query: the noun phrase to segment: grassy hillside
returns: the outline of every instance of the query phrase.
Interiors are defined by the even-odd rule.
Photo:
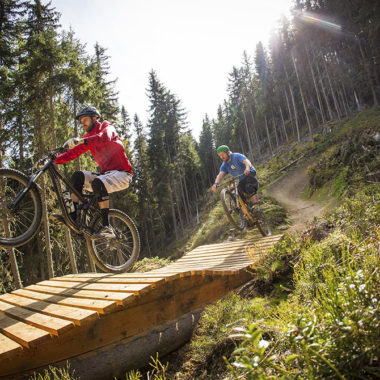
[[[326,126],[327,134],[314,136],[313,142],[295,144],[277,155],[266,165],[258,168],[260,182],[263,188],[282,174],[279,170],[298,160],[294,165],[312,157],[313,163],[308,170],[310,181],[305,197],[316,199],[334,197],[336,205],[324,218],[312,222],[301,235],[287,235],[260,263],[255,273],[255,281],[206,308],[190,343],[168,357],[153,361],[149,378],[137,371],[126,374],[126,379],[133,380],[142,378],[157,379],[294,379],[323,379],[327,378],[368,379],[380,377],[380,312],[379,308],[380,290],[380,222],[380,157],[379,153],[380,131],[380,108],[359,113],[354,119]],[[172,260],[201,244],[255,236],[256,232],[251,230],[238,233],[231,229],[221,207],[218,196],[210,193],[209,201],[198,225],[189,230],[186,239],[176,242],[169,252]],[[287,227],[286,212],[272,199],[266,199],[268,215],[277,233]],[[159,259],[145,260],[137,265],[139,271],[167,264],[167,260]],[[61,377],[56,374],[50,378],[70,378],[68,370]]]
[[[191,342],[183,349],[164,360],[169,362],[165,378],[192,379],[211,379],[326,378],[377,378],[380,374],[379,364],[380,346],[380,278],[378,269],[380,265],[379,249],[380,233],[380,157],[379,152],[380,130],[380,108],[357,114],[354,119],[327,127],[332,130],[326,135],[314,137],[314,141],[304,145],[297,144],[282,154],[277,156],[261,169],[261,182],[268,183],[276,178],[279,170],[300,157],[315,157],[308,171],[310,182],[306,197],[321,198],[333,195],[338,206],[322,219],[314,221],[300,236],[287,235],[260,264],[255,282],[238,294],[234,293],[206,309]],[[209,214],[217,212],[217,205]],[[285,219],[278,218],[280,225]]]

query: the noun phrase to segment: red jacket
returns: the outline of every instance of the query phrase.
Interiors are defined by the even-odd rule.
[[[112,170],[122,170],[130,172],[132,175],[132,167],[125,153],[123,145],[120,138],[117,134],[114,126],[107,121],[103,121],[102,123],[97,122],[91,132],[87,132],[81,137],[86,139],[87,143],[78,145],[62,154],[58,155],[55,162],[57,164],[62,164],[73,160],[89,150],[99,166],[102,173]]]

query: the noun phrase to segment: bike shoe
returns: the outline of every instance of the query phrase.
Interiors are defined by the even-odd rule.
[[[97,234],[92,235],[92,239],[96,240],[99,239],[112,239],[116,237],[112,227],[110,226],[103,226]]]

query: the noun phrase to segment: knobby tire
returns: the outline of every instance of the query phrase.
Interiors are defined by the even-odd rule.
[[[32,186],[19,203],[15,210],[10,210],[6,205],[14,200],[16,195],[26,187],[29,181],[27,176],[18,170],[1,168],[0,173],[0,246],[7,247],[17,247],[25,244],[32,239],[41,224],[42,214],[42,205],[41,196],[36,184],[32,184]]]
[[[139,256],[140,250],[140,239],[138,231],[132,219],[125,213],[119,210],[114,209],[110,209],[109,214],[110,222],[116,233],[116,238],[112,239],[107,239],[93,240],[86,235],[87,249],[89,254],[95,263],[97,267],[106,272],[118,273],[122,273],[132,268]],[[92,223],[92,229],[96,230],[100,228],[102,224],[101,218],[99,215]]]
[[[242,212],[238,206],[238,201],[229,189],[223,189],[220,194],[221,202],[226,215],[229,221],[237,231],[242,231],[245,227],[245,218]]]
[[[255,218],[255,226],[256,226],[263,237],[269,236],[272,234],[270,225],[265,214],[260,210],[256,210],[252,213],[254,220]]]

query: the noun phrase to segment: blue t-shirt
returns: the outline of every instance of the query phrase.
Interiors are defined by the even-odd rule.
[[[246,158],[245,156],[239,153],[231,153],[231,161],[229,162],[223,162],[220,168],[220,172],[230,173],[231,175],[235,177],[243,174],[245,169],[245,164],[242,162],[247,159]],[[256,173],[256,172],[255,168],[251,165],[250,167],[250,171],[254,173]],[[245,178],[245,176],[241,176],[240,178],[239,176],[239,182]]]

